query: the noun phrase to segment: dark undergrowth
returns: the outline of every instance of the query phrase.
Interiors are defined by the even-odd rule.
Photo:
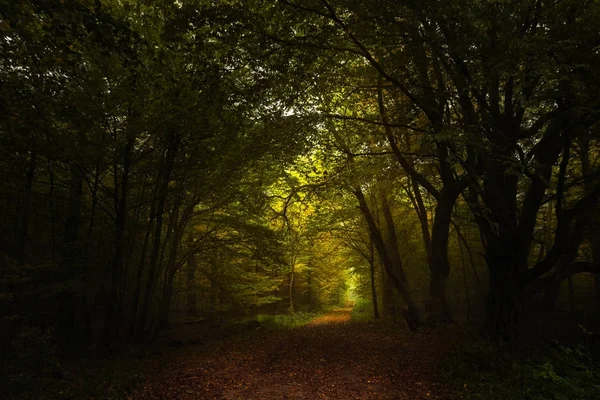
[[[153,348],[137,349],[113,358],[94,357],[77,359],[61,357],[52,331],[34,328],[23,329],[10,343],[5,343],[0,361],[0,399],[125,399],[145,385],[154,376],[161,376],[160,367],[173,356],[194,354],[201,359],[212,354],[230,338],[248,343],[260,343],[269,331],[280,331],[308,324],[320,313],[299,312],[294,314],[272,315],[259,315],[250,319],[218,324],[211,322],[174,330]],[[457,399],[470,400],[588,400],[600,399],[600,353],[586,346],[573,344],[567,345],[551,342],[521,348],[484,340],[464,342],[462,349],[445,362],[445,381],[452,386]],[[360,324],[373,320],[371,302],[357,302],[352,312],[352,322]],[[440,328],[431,335],[455,336],[452,330]],[[385,327],[378,324],[375,330],[380,331]]]
[[[121,353],[108,357],[83,351],[87,355],[78,358],[73,356],[65,357],[59,348],[57,339],[53,330],[25,326],[8,342],[3,344],[0,360],[0,398],[20,400],[31,399],[41,400],[50,399],[124,399],[153,373],[157,358],[182,351],[196,353],[210,352],[219,346],[221,342],[229,338],[239,338],[264,332],[293,328],[305,325],[322,314],[322,312],[298,312],[291,314],[279,314],[275,315],[261,314],[252,318],[234,321],[205,321],[195,324],[177,324],[165,335],[161,335],[151,347],[130,347]]]
[[[450,359],[447,366],[448,378],[455,386],[462,400],[585,400],[600,399],[600,365],[598,353],[583,346],[573,345],[566,346],[555,342],[545,345],[516,349],[507,345],[484,340],[471,344],[461,352]]]
[[[323,312],[312,312],[300,311],[289,314],[259,314],[247,322],[247,324],[256,326],[259,329],[274,330],[295,328],[309,323],[316,318],[323,314]],[[258,324],[252,324],[252,320],[258,322]]]
[[[0,398],[18,400],[33,399],[37,400],[56,399],[124,399],[145,379],[149,369],[146,361],[151,354],[156,354],[155,350],[125,352],[118,357],[104,358],[100,357],[67,355],[60,351],[53,330],[24,326],[11,341],[3,344],[0,360]]]

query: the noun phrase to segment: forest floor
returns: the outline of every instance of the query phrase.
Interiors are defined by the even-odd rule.
[[[216,348],[195,350],[191,347],[178,349],[167,356],[162,356],[153,376],[141,383],[130,398],[135,399],[343,399],[449,399],[454,397],[451,390],[444,382],[441,365],[445,358],[467,341],[468,332],[445,328],[443,336],[435,332],[411,333],[374,323],[350,323],[351,309],[336,309],[304,326],[272,332],[260,331],[223,341]]]

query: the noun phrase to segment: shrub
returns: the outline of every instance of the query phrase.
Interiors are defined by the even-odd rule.
[[[356,322],[367,322],[373,318],[373,305],[371,301],[366,299],[359,298],[356,301],[352,310],[351,317],[351,321]]]
[[[57,342],[52,330],[26,325],[22,325],[13,339],[4,348],[4,352],[0,366],[0,373],[4,378],[0,391],[16,397],[18,395],[40,386],[40,381],[51,380],[62,377],[61,367],[57,355]]]
[[[501,345],[490,342],[479,342],[451,360],[448,366],[449,377],[459,390],[464,399],[560,400],[579,400],[600,399],[600,363],[581,347],[569,347],[556,344],[542,352],[538,351],[527,358],[507,349],[506,345]]]
[[[263,328],[273,330],[277,329],[292,328],[305,325],[309,323],[321,314],[318,313],[310,312],[297,312],[290,314],[277,314],[273,315],[267,314],[259,314],[253,318],[260,323]]]

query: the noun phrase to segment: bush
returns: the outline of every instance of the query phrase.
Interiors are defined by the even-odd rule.
[[[480,342],[453,358],[448,366],[449,376],[461,393],[463,399],[476,399],[553,400],[579,400],[600,399],[600,363],[581,347],[567,347],[556,344],[542,352],[535,353],[528,357],[524,357],[509,350],[506,346],[488,342]]]
[[[5,378],[0,385],[0,392],[11,395],[9,397],[18,395],[40,386],[41,381],[53,380],[62,376],[62,372],[57,355],[57,343],[53,330],[23,325],[16,334],[13,340],[3,347],[3,354],[0,366],[0,374]]]
[[[366,322],[373,319],[373,306],[372,301],[365,299],[358,298],[355,303],[351,313],[351,321],[356,322]]]
[[[279,329],[292,328],[306,325],[320,315],[319,313],[311,312],[297,312],[290,314],[277,314],[273,315],[267,314],[259,314],[253,318],[260,323],[260,325],[266,329],[274,330]]]

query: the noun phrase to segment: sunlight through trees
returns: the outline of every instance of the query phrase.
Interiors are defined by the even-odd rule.
[[[413,331],[466,323],[483,326],[487,336],[513,342],[570,329],[588,342],[594,336],[600,308],[600,44],[599,1],[385,1],[292,0],[266,1],[0,0],[0,296],[1,352],[10,355],[0,370],[17,377],[21,341],[31,336],[54,354],[84,354],[99,358],[149,346],[185,326],[219,326],[255,320],[256,315],[317,313],[336,307],[368,304],[367,320],[382,320]],[[39,366],[49,372],[58,362]]]

